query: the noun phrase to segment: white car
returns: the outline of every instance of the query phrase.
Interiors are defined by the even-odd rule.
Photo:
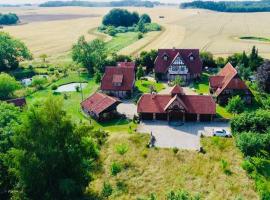
[[[213,136],[226,137],[232,137],[231,133],[230,132],[225,130],[226,129],[216,129],[214,130],[213,131]]]

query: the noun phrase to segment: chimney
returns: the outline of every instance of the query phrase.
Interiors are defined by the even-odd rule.
[[[125,62],[127,62],[127,59],[125,59]]]
[[[176,49],[174,45],[173,50],[174,52]]]

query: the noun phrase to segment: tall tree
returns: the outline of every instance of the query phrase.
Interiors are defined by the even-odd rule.
[[[88,69],[89,74],[93,76],[95,72],[100,72],[102,68],[103,63],[104,64],[107,57],[107,53],[106,49],[105,44],[104,42],[98,39],[92,40],[94,41],[88,42],[86,41],[84,36],[81,36],[78,41],[72,48],[72,57],[74,61],[81,64]]]
[[[20,88],[20,84],[16,81],[14,77],[13,77],[8,74],[4,73],[0,73],[0,100],[5,100],[13,96],[14,91]]]
[[[203,67],[215,68],[216,66],[215,59],[214,61],[213,54],[209,52],[201,52],[200,55],[200,57],[203,63]]]
[[[157,56],[157,52],[156,50],[152,50],[148,52],[146,51],[141,52],[139,58],[136,59],[136,65],[141,65],[146,67],[146,72],[148,73],[152,71],[153,71],[154,67],[154,63]]]
[[[98,150],[95,140],[91,137],[92,129],[85,125],[74,125],[63,109],[62,100],[57,98],[49,97],[45,101],[30,107],[25,116],[22,123],[18,128],[13,138],[14,148],[8,152],[8,158],[6,162],[9,164],[9,169],[16,176],[18,183],[12,193],[14,199],[23,199],[28,198],[33,200],[64,199],[62,200],[75,199],[82,199],[86,187],[91,179],[91,173],[98,157]]]
[[[113,9],[107,14],[103,17],[103,21],[102,23],[107,26],[109,25],[117,27],[120,26],[126,26],[124,27],[133,26],[135,23],[136,25],[139,21],[139,16],[137,12],[134,12],[132,13],[125,9],[120,9],[117,8]]]
[[[31,59],[32,57],[31,53],[29,51],[25,45],[25,44],[18,40],[11,37],[8,33],[0,32],[0,72],[2,71],[6,71],[15,69],[19,66],[19,62],[24,60],[27,59]]]
[[[7,152],[12,148],[13,148],[13,144],[11,141],[11,139],[15,132],[15,128],[20,124],[21,120],[21,113],[18,107],[13,106],[15,105],[5,103],[5,102],[0,103],[0,199],[10,199],[9,192],[13,187],[15,183],[14,177],[9,173],[8,167],[4,162],[6,155]]]
[[[261,90],[265,92],[270,93],[270,60],[266,60],[257,70],[257,76],[256,74],[257,78],[256,77],[258,84],[258,85]]]
[[[151,23],[151,19],[149,15],[147,14],[143,14],[140,16],[140,20],[139,21],[143,23]]]
[[[232,97],[229,101],[227,106],[226,107],[227,110],[232,113],[237,114],[242,113],[244,110],[244,103],[240,96],[237,95],[237,96]]]

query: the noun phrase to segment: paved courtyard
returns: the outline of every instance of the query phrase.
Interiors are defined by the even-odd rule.
[[[162,121],[142,121],[137,130],[142,133],[151,133],[155,136],[156,140],[155,146],[165,148],[171,148],[176,147],[182,149],[195,150],[199,150],[200,146],[200,138],[199,133],[202,132],[206,135],[210,136],[213,129],[218,128],[222,128],[228,131],[229,123],[219,122],[209,122],[205,123],[201,122],[188,122],[181,126],[168,125],[168,122]]]

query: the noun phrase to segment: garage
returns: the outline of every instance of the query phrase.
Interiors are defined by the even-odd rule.
[[[167,113],[156,113],[156,120],[167,120]]]
[[[201,114],[200,117],[200,121],[203,122],[207,122],[211,121],[211,115],[207,114]]]
[[[197,114],[186,114],[186,121],[188,122],[193,121],[197,121]]]
[[[183,121],[183,113],[181,112],[171,111],[169,114],[169,120],[172,121]]]
[[[144,120],[153,120],[153,114],[151,113],[141,113],[141,119]]]

